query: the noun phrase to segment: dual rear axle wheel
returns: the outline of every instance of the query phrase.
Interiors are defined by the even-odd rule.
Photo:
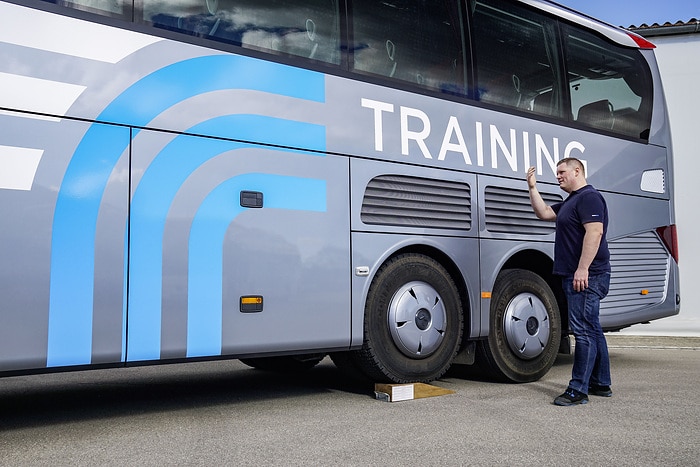
[[[409,253],[391,258],[379,269],[370,287],[366,301],[364,321],[364,341],[361,349],[331,355],[336,365],[353,373],[359,373],[374,382],[428,382],[442,377],[452,364],[463,343],[465,314],[459,289],[446,269],[434,259],[423,254]],[[511,269],[500,273],[494,285],[489,314],[489,337],[477,342],[477,364],[494,380],[510,382],[529,382],[541,378],[552,366],[557,354],[561,337],[561,322],[558,305],[550,287],[542,278],[529,270]],[[248,365],[263,369],[309,369],[323,359],[323,355],[301,358],[297,356],[243,359]]]
[[[431,381],[442,376],[448,370],[461,347],[465,315],[459,290],[445,268],[432,258],[419,254],[404,254],[391,259],[380,268],[369,290],[365,311],[365,337],[362,349],[350,353],[349,358],[339,359],[342,367],[350,360],[353,366],[374,381],[402,382]],[[527,382],[539,379],[551,368],[556,357],[561,336],[561,323],[558,306],[552,290],[542,278],[530,271],[519,269],[503,270],[497,278],[492,295],[489,319],[490,330],[488,339],[480,340],[477,346],[477,356],[480,366],[493,378],[500,381]]]

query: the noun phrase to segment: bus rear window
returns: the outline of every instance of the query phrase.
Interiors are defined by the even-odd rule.
[[[302,57],[334,64],[340,64],[340,28],[338,0],[185,0],[174,3],[161,0],[143,0],[143,21],[158,27],[183,32],[190,35],[211,39],[249,48],[277,54]]]
[[[589,32],[566,26],[564,32],[567,56],[567,67],[569,82],[573,119],[580,124],[588,127],[610,131],[625,136],[648,140],[652,109],[653,93],[652,83],[648,66],[638,50],[626,48],[612,44]]]

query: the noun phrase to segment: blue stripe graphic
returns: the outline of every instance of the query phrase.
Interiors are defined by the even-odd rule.
[[[98,120],[125,124],[138,127],[147,125],[153,118],[172,106],[194,96],[215,91],[233,89],[255,90],[324,103],[325,97],[324,78],[322,74],[239,56],[216,55],[195,58],[176,63],[163,68],[145,77],[126,90],[103,111]]]
[[[180,187],[197,168],[207,161],[228,151],[254,147],[249,144],[180,135],[164,148],[152,162],[144,174],[132,199],[131,216],[132,233],[131,237],[128,326],[128,361],[160,359],[162,272],[163,233],[169,209]],[[210,120],[192,128],[190,132],[219,133],[231,128],[243,139],[252,139],[256,132],[270,132],[273,141],[322,151],[325,146],[325,128],[315,125],[260,116],[233,115]]]
[[[52,231],[52,249],[47,358],[47,367],[86,364],[91,362],[95,234],[100,203],[109,177],[115,165],[129,144],[129,129],[109,127],[97,123],[91,125],[77,148],[68,166],[57,198]],[[319,102],[324,102],[325,85],[322,74],[238,56],[218,55],[190,59],[165,67],[145,77],[126,90],[105,108],[97,120],[136,126],[145,126],[158,115],[179,102],[203,93],[231,89],[249,89]]]
[[[214,189],[200,206],[191,227],[189,243],[189,272],[187,356],[192,357],[221,355],[222,342],[223,245],[226,232],[234,219],[245,210],[238,202],[240,190],[250,190],[264,192],[264,208],[291,209],[326,212],[326,184],[324,180],[309,179],[263,174],[246,174],[228,180]]]
[[[75,365],[90,363],[92,348],[92,328],[94,249],[97,215],[101,199],[110,173],[129,138],[129,129],[102,125],[93,125],[90,129],[91,137],[83,140],[75,154],[82,155],[82,163],[71,164],[68,169],[70,176],[65,176],[59,194],[54,218],[51,257],[50,302],[48,328],[47,366]],[[114,162],[95,155],[103,154],[104,148],[117,148]]]

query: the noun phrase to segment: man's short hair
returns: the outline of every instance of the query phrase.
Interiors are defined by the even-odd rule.
[[[565,164],[570,167],[578,167],[581,171],[585,178],[586,175],[585,170],[585,168],[583,164],[579,159],[573,157],[569,157],[567,158],[561,159],[561,160],[557,162],[557,166],[562,165],[560,164]]]

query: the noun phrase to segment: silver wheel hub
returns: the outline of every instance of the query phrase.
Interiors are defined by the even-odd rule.
[[[404,285],[394,294],[389,305],[388,324],[394,342],[401,352],[410,357],[421,358],[429,356],[439,348],[443,340],[447,321],[447,315],[442,299],[436,290],[430,285],[424,282],[414,281]]]
[[[550,323],[546,308],[542,301],[536,295],[529,293],[520,293],[509,302],[504,315],[504,330],[506,339],[511,350],[519,357],[526,360],[536,358],[544,351],[550,338]]]

